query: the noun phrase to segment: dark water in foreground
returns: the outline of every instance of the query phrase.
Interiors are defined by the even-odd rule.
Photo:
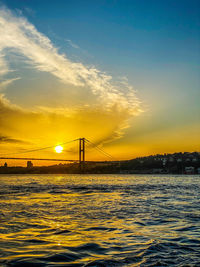
[[[143,175],[54,175],[0,175],[0,205],[1,209],[0,218],[0,266],[6,266],[200,266],[200,176],[153,176]]]

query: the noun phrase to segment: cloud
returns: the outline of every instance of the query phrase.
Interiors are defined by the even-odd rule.
[[[16,139],[6,136],[4,136],[0,134],[0,143],[21,143],[19,144],[23,143],[21,144],[27,143],[22,140]]]
[[[66,39],[66,40],[69,44],[70,46],[76,49],[79,49],[79,46],[77,45],[69,39]]]
[[[9,68],[5,60],[4,61],[4,56],[6,56],[2,53],[3,54],[0,53],[0,76],[2,76],[8,73],[9,72]],[[1,53],[3,51],[0,50]]]
[[[130,112],[135,111],[135,107],[138,106],[138,100],[132,87],[120,84],[115,86],[112,77],[94,67],[88,67],[79,62],[72,62],[64,55],[59,53],[58,50],[45,35],[41,33],[30,23],[23,17],[16,16],[8,10],[4,8],[1,8],[0,13],[0,51],[2,51],[6,48],[10,48],[22,54],[28,59],[30,64],[37,70],[50,73],[55,76],[61,81],[66,84],[70,84],[76,86],[89,87],[92,93],[99,96],[99,100],[104,103],[108,107],[114,105],[128,108]]]
[[[84,99],[85,103],[81,106],[76,104],[69,109],[69,106],[53,107],[39,105],[31,109],[33,110],[23,108],[10,102],[5,95],[0,95],[0,131],[4,137],[11,136],[10,139],[23,140],[35,143],[41,142],[62,141],[81,135],[90,138],[97,143],[105,142],[122,136],[124,129],[128,127],[128,122],[129,118],[142,112],[141,103],[137,97],[133,88],[128,82],[126,78],[118,80],[94,67],[87,66],[80,62],[74,62],[69,59],[67,55],[61,54],[48,37],[41,33],[25,18],[20,15],[15,14],[6,8],[0,8],[0,77],[6,77],[1,79],[0,88],[4,89],[11,83],[24,77],[10,77],[11,69],[9,65],[9,57],[12,53],[23,56],[31,67],[40,72],[46,72],[54,77],[65,86],[65,90],[70,93],[71,88],[79,88],[79,92],[82,90],[86,96]],[[91,94],[95,99],[95,101],[87,102],[87,95]],[[72,40],[66,40],[73,46]],[[9,74],[9,78],[5,76]]]
[[[32,143],[32,147],[48,146],[52,144],[60,143],[80,137],[80,134],[85,137],[99,144],[100,143],[105,142],[111,139],[116,138],[120,135],[121,127],[125,127],[125,122],[128,117],[128,113],[122,113],[113,107],[112,112],[108,111],[104,111],[88,107],[86,108],[74,110],[69,110],[41,108],[36,111],[31,111],[27,109],[23,109],[20,107],[11,103],[2,95],[0,95],[0,126],[1,136],[8,136],[13,139],[22,140],[27,143],[27,146]],[[119,121],[121,122],[120,127],[119,126]]]
[[[15,81],[20,79],[20,77],[16,77],[16,78],[7,79],[2,81],[0,81],[0,91],[4,90],[4,88],[5,90],[7,86]]]

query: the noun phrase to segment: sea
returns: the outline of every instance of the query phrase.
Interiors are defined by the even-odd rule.
[[[0,175],[0,266],[38,266],[152,266],[200,266],[200,175],[194,175],[93,175],[61,175],[32,174],[28,175]]]

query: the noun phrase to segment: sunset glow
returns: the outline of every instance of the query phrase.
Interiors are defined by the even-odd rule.
[[[160,153],[168,153],[188,151],[199,151],[200,114],[199,95],[200,77],[198,67],[200,61],[199,46],[199,27],[197,22],[199,17],[197,4],[182,5],[181,1],[177,1],[174,7],[167,5],[167,1],[160,1],[157,5],[152,3],[152,15],[146,4],[144,8],[138,0],[134,5],[130,0],[130,7],[122,1],[117,1],[113,6],[108,3],[100,7],[95,1],[85,6],[82,1],[61,1],[57,7],[53,0],[46,5],[47,1],[41,1],[39,7],[32,1],[14,1],[6,0],[4,6],[0,4],[0,149],[2,157],[14,153],[21,153],[26,150],[34,151],[25,156],[33,157],[52,158],[64,150],[59,147],[35,152],[35,148],[50,147],[57,143],[64,143],[83,136],[103,148],[117,160],[123,160]],[[78,144],[70,143],[60,157],[64,159],[78,159]],[[91,145],[86,147],[86,155],[88,160],[107,160],[106,156],[93,150]],[[125,14],[121,20],[121,12]],[[17,164],[10,160],[9,164]],[[5,164],[2,159],[0,165]],[[179,16],[175,13],[180,10]]]
[[[62,153],[63,149],[63,147],[59,145],[55,147],[56,154],[57,153]]]
[[[0,262],[5,266],[122,266],[200,266],[199,256],[200,219],[199,206],[200,182],[200,0],[55,0],[0,0],[0,204],[2,208],[0,212],[0,243],[1,255]]]

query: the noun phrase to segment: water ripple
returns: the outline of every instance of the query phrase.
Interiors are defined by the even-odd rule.
[[[115,175],[81,175],[34,175],[26,175],[6,176],[2,175],[0,186],[0,203],[1,207],[0,220],[0,265],[7,266],[110,266],[200,266],[200,213],[199,209],[200,181],[200,176],[179,176],[125,175],[121,176]]]

